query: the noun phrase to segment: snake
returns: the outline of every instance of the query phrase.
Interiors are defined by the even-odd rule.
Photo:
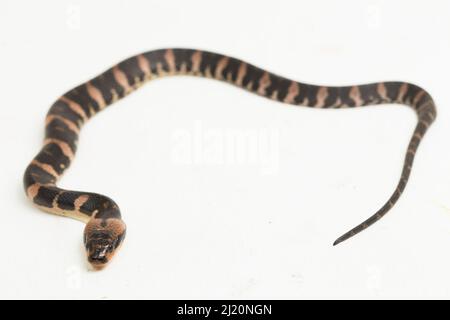
[[[417,115],[417,123],[409,142],[398,183],[393,193],[381,208],[366,220],[341,236],[332,244],[335,245],[357,234],[383,217],[395,204],[405,189],[419,144],[427,130],[436,118],[436,109],[434,101],[429,93],[415,84],[398,81],[380,82],[348,86],[325,86],[303,83],[279,76],[242,60],[226,55],[196,49],[178,48],[166,48],[141,53],[124,60],[88,81],[66,92],[52,104],[45,118],[45,136],[42,148],[26,169],[23,180],[26,195],[35,206],[47,212],[76,219],[86,223],[84,229],[83,238],[88,264],[95,270],[101,270],[107,265],[123,243],[126,233],[126,225],[122,218],[119,206],[109,197],[96,193],[62,189],[57,186],[57,182],[73,161],[77,148],[81,128],[92,117],[110,105],[134,91],[150,80],[166,76],[179,75],[199,76],[223,81],[264,97],[286,104],[323,109],[341,109],[383,104],[399,104],[411,107]]]

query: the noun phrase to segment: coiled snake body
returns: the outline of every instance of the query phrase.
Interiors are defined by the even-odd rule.
[[[104,108],[135,90],[148,80],[167,75],[191,75],[212,78],[230,83],[265,97],[288,104],[319,108],[347,108],[389,103],[405,104],[412,107],[418,115],[418,121],[408,147],[399,183],[394,192],[382,208],[365,221],[337,239],[334,244],[338,244],[363,230],[378,220],[392,208],[405,188],[417,148],[423,136],[436,117],[435,105],[430,95],[423,89],[415,85],[403,82],[386,82],[340,87],[318,86],[296,82],[276,75],[245,62],[228,56],[204,51],[188,49],[161,49],[137,55],[123,61],[96,77],[67,92],[52,105],[46,117],[46,134],[43,148],[27,168],[24,177],[24,185],[27,196],[40,208],[51,213],[71,217],[87,223],[84,233],[84,241],[89,261],[94,268],[101,269],[108,263],[123,241],[125,236],[126,227],[117,204],[111,198],[95,193],[64,190],[56,186],[57,181],[71,163],[75,155],[80,130],[84,123]]]

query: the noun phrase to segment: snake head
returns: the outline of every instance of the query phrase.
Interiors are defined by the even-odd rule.
[[[94,218],[87,223],[84,233],[84,244],[86,249],[88,261],[94,269],[99,270],[103,269],[110,261],[122,243],[125,236],[126,230],[125,224],[121,219],[113,218],[106,219]]]

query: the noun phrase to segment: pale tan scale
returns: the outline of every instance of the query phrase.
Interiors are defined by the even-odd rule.
[[[204,72],[204,76],[208,78],[212,78],[213,76],[211,72],[209,65],[205,70]]]
[[[247,64],[245,62],[241,62],[239,66],[238,72],[236,80],[236,85],[241,86],[242,86],[242,83],[247,71]]]
[[[79,211],[82,206],[88,201],[89,197],[88,195],[82,195],[79,197],[74,201],[75,211]]]
[[[54,129],[57,131],[61,132],[65,132],[65,129],[64,128],[60,126],[56,126]]]
[[[186,74],[187,74],[187,66],[185,62],[183,62],[180,67],[180,69],[179,73],[183,75]]]
[[[364,103],[364,101],[362,100],[360,91],[358,86],[353,86],[350,91],[350,98],[354,101],[356,106],[362,106]]]
[[[40,184],[33,184],[27,188],[27,192],[26,192],[29,198],[29,199],[33,200],[37,195],[41,186]]]
[[[317,101],[315,107],[318,108],[323,108],[325,105],[326,98],[328,97],[328,91],[327,87],[320,87],[317,94]]]
[[[145,79],[147,80],[151,78],[152,76],[152,74],[150,64],[148,60],[142,55],[138,55],[137,59],[138,61],[138,65],[140,69],[144,74]]]
[[[116,90],[115,89],[111,89],[110,91],[112,96],[112,103],[113,103],[119,100],[120,98],[120,97]]]
[[[222,75],[223,70],[225,69],[228,63],[229,59],[228,57],[224,57],[220,59],[217,65],[215,72],[215,78],[217,79],[221,79],[223,78]]]
[[[429,122],[424,120],[420,120],[419,123],[423,124],[426,128],[428,128],[430,124]]]
[[[274,100],[278,100],[278,92],[276,89],[272,94],[270,98]]]
[[[430,105],[430,103],[427,103],[423,104],[415,110],[419,113],[423,112],[422,111],[427,109]],[[432,119],[434,117],[430,114],[428,114],[431,116]]]
[[[51,214],[70,218],[81,221],[81,222],[88,223],[91,218],[89,215],[79,212],[81,211],[73,210],[65,210],[58,208],[53,202],[53,207],[51,208],[42,206],[35,204],[34,205],[41,210]]]
[[[133,90],[135,90],[139,88],[143,85],[143,81],[141,81],[141,79],[137,76],[133,78],[134,82],[133,86]]]
[[[175,74],[176,72],[176,65],[175,56],[172,49],[167,49],[169,50],[166,50],[164,57],[168,65],[169,69],[169,74]]]
[[[57,194],[54,198],[52,202],[52,206],[53,210],[57,211],[61,211],[63,210],[59,208],[58,205],[58,201],[60,194],[61,193]]]
[[[422,98],[425,93],[425,92],[426,91],[422,90],[414,97],[413,104],[413,105],[417,105],[418,101]]]
[[[85,112],[83,108],[77,103],[71,100],[64,96],[63,96],[59,98],[61,99],[60,100],[67,104],[69,107],[71,109],[80,116],[86,122],[88,119],[88,117]]]
[[[408,88],[408,84],[404,83],[403,83],[400,88],[399,91],[397,98],[397,102],[402,102],[406,93]]]
[[[383,101],[389,101],[389,99],[387,95],[387,90],[384,84],[385,83],[379,83],[377,86],[377,91],[380,97],[381,97]]]
[[[265,95],[266,94],[266,90],[270,85],[271,84],[270,77],[268,72],[264,72],[263,76],[261,77],[259,81],[259,85],[257,91],[257,93],[261,95]]]
[[[332,107],[340,107],[342,105],[343,107],[342,102],[340,97],[337,97],[336,101],[333,105]]]
[[[69,129],[78,135],[80,131],[76,124],[69,120],[63,117],[57,115],[53,115],[51,114],[47,116],[45,123],[46,126],[54,120],[56,119],[66,124]]]
[[[131,87],[125,74],[122,70],[120,70],[118,66],[115,66],[113,69],[113,75],[115,79],[120,86],[124,88],[125,92],[125,94],[127,94],[133,91],[133,88]]]
[[[200,73],[200,66],[202,57],[202,53],[200,51],[196,51],[192,56],[191,58],[192,64],[192,70],[193,74]]]
[[[89,108],[91,116],[93,116],[97,113],[96,112],[92,105],[89,105]]]
[[[95,87],[89,82],[87,83],[86,84],[86,89],[88,93],[92,100],[93,100],[97,103],[100,110],[102,110],[106,107],[106,103],[100,90]]]
[[[40,168],[49,174],[58,179],[59,175],[52,166],[48,164],[42,163],[36,160],[34,160],[30,163]]]
[[[292,81],[288,89],[288,92],[284,100],[285,103],[293,104],[295,102],[295,98],[299,93],[300,92],[298,83],[294,81]]]
[[[157,74],[158,77],[162,77],[167,75],[167,72],[165,71],[164,70],[161,62],[158,62],[156,66],[156,70]]]

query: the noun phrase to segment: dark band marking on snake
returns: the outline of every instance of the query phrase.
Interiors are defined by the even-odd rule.
[[[109,105],[137,89],[148,80],[167,75],[192,75],[212,78],[230,83],[257,94],[283,103],[318,108],[347,108],[389,103],[404,104],[413,108],[418,116],[418,121],[408,146],[399,182],[392,195],[378,211],[366,220],[336,240],[335,245],[364,230],[385,215],[394,205],[402,193],[408,181],[417,148],[425,133],[436,117],[435,105],[430,95],[423,89],[413,84],[402,82],[385,82],[341,87],[319,86],[302,83],[284,78],[232,57],[205,51],[189,49],[161,49],[134,56],[121,62],[94,78],[65,93],[51,106],[46,119],[46,134],[43,148],[27,168],[24,177],[24,184],[27,196],[41,209],[51,213],[71,217],[87,223],[84,233],[84,243],[87,251],[88,261],[97,269],[103,268],[111,259],[125,237],[126,227],[117,204],[111,198],[95,193],[64,190],[56,186],[57,181],[69,167],[75,155],[80,129],[89,119]]]

